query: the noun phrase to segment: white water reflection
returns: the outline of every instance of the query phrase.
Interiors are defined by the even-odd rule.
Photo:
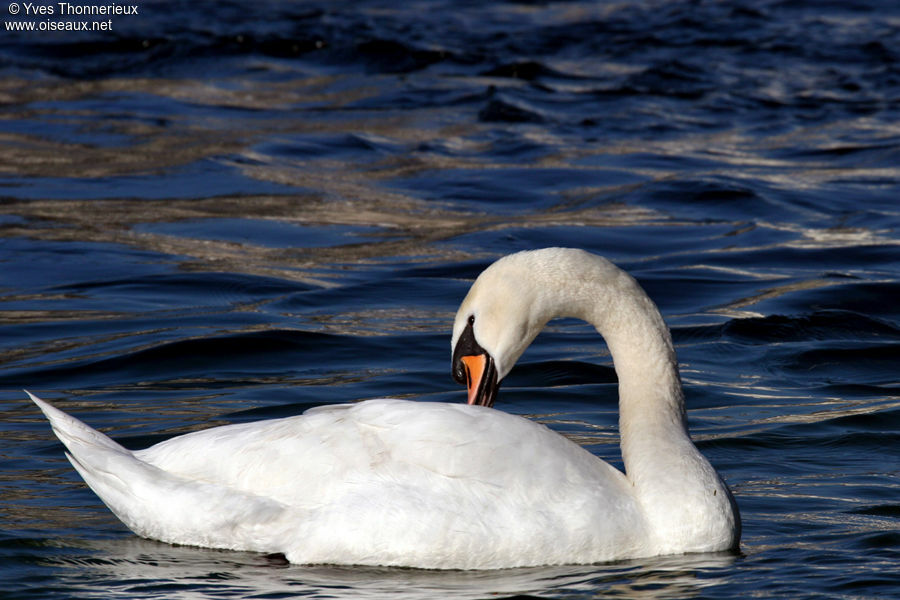
[[[82,586],[89,578],[99,597],[159,597],[185,599],[217,597],[292,597],[389,599],[477,598],[525,595],[544,597],[585,597],[609,593],[634,598],[687,598],[697,596],[706,588],[726,583],[726,570],[739,558],[729,553],[675,556],[603,565],[564,566],[477,571],[444,571],[373,567],[288,565],[276,559],[257,554],[173,546],[134,537],[79,542],[78,559],[71,561],[64,557],[53,559],[60,579],[77,578]]]

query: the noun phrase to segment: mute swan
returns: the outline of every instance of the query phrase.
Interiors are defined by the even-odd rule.
[[[315,408],[295,417],[223,426],[176,437],[134,453],[30,393],[67,449],[70,462],[113,513],[138,535],[171,543],[282,554],[291,562],[390,565],[429,568],[478,569],[603,561],[668,554],[729,550],[739,546],[739,511],[727,486],[691,441],[687,431],[681,385],[670,335],[657,308],[632,277],[602,258],[580,250],[553,248],[512,254],[497,261],[478,277],[456,315],[452,339],[452,375],[468,385],[468,405],[384,399]],[[626,474],[541,424],[491,408],[499,384],[528,345],[551,318],[573,316],[593,323],[606,340],[619,378],[621,446]]]

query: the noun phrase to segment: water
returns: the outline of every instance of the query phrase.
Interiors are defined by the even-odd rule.
[[[468,2],[138,3],[140,14],[111,17],[112,32],[7,32],[0,40],[0,456],[0,578],[3,598],[545,597],[870,598],[899,596],[900,388],[900,9],[894,2],[818,3],[785,0],[760,2]],[[311,406],[389,395],[428,401],[463,401],[464,394],[449,377],[449,327],[471,278],[500,254],[549,245],[579,246],[606,256],[634,274],[659,305],[674,334],[686,390],[692,434],[734,490],[745,524],[740,554],[656,558],[606,565],[466,572],[286,565],[255,554],[175,547],[136,538],[83,486],[22,388],[32,389],[133,448],[214,425],[296,414]],[[604,346],[587,326],[561,320],[540,336],[502,387],[498,408],[538,419],[618,465],[615,378]],[[48,20],[6,11],[6,22]]]

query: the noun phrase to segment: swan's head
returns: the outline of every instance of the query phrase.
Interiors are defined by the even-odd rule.
[[[468,404],[493,406],[500,383],[553,314],[550,309],[554,308],[550,301],[559,274],[554,272],[558,262],[554,253],[563,249],[548,249],[514,254],[502,258],[491,265],[477,278],[456,314],[451,345],[452,349],[452,374],[455,380],[468,387]]]

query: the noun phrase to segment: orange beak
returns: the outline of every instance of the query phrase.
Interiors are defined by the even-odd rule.
[[[488,407],[492,407],[496,398],[499,384],[497,380],[497,372],[492,359],[487,353],[460,356],[458,360],[462,363],[465,373],[465,381],[468,393],[467,403],[471,405],[480,405]]]
[[[468,396],[467,404],[477,404],[478,395],[487,365],[487,356],[483,354],[460,357],[466,368]]]

